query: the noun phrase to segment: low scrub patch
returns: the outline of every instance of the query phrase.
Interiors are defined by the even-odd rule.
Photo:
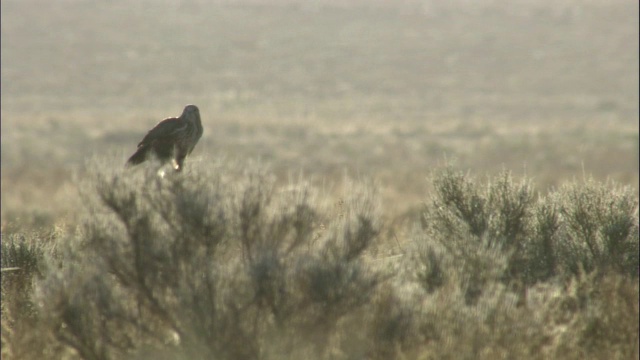
[[[638,236],[637,201],[629,190],[590,181],[566,186],[548,195],[537,194],[527,180],[517,182],[507,173],[482,181],[449,168],[437,170],[433,178],[434,191],[426,200],[422,216],[410,225],[402,255],[389,258],[374,257],[373,246],[381,242],[385,227],[375,187],[362,183],[349,184],[338,202],[305,183],[277,186],[271,173],[260,165],[217,162],[160,177],[148,167],[125,172],[112,166],[96,167],[81,186],[85,217],[77,232],[30,240],[19,234],[2,235],[2,268],[20,268],[22,272],[3,271],[2,353],[9,358],[156,359],[309,359],[574,358],[628,359],[638,355]]]

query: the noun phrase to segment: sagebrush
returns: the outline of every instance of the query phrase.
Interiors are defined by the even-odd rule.
[[[2,267],[21,268],[10,278],[3,273],[3,355],[12,358],[154,359],[159,358],[281,359],[286,358],[374,359],[505,358],[632,358],[638,354],[638,226],[636,197],[626,189],[590,181],[571,184],[549,194],[538,194],[528,180],[515,181],[507,171],[484,182],[448,167],[433,173],[433,193],[426,200],[422,214],[403,233],[401,253],[387,258],[373,249],[383,245],[386,223],[374,184],[350,182],[338,200],[302,181],[281,187],[268,169],[257,164],[219,161],[188,168],[184,173],[161,176],[146,168],[129,171],[100,163],[81,184],[85,217],[77,232],[58,235],[40,243],[15,234],[3,235]]]

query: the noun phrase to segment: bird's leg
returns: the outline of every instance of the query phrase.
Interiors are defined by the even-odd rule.
[[[181,171],[181,167],[178,163],[176,159],[172,159],[172,166],[175,171]]]
[[[182,170],[185,157],[186,156],[178,156],[173,162],[175,171],[181,172],[180,171]]]

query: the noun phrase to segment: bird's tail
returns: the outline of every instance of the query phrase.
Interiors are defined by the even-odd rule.
[[[137,151],[130,157],[125,165],[127,167],[133,166],[141,163],[145,161],[148,150],[146,147],[142,146],[137,149]]]

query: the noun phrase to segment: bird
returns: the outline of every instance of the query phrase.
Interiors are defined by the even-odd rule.
[[[182,113],[179,117],[173,117],[164,119],[148,132],[137,146],[137,150],[128,160],[125,165],[127,167],[137,165],[143,162],[153,155],[164,164],[165,163],[171,161],[174,170],[178,172],[182,171],[185,158],[192,152],[203,133],[203,129],[198,107],[194,105],[186,105]]]

